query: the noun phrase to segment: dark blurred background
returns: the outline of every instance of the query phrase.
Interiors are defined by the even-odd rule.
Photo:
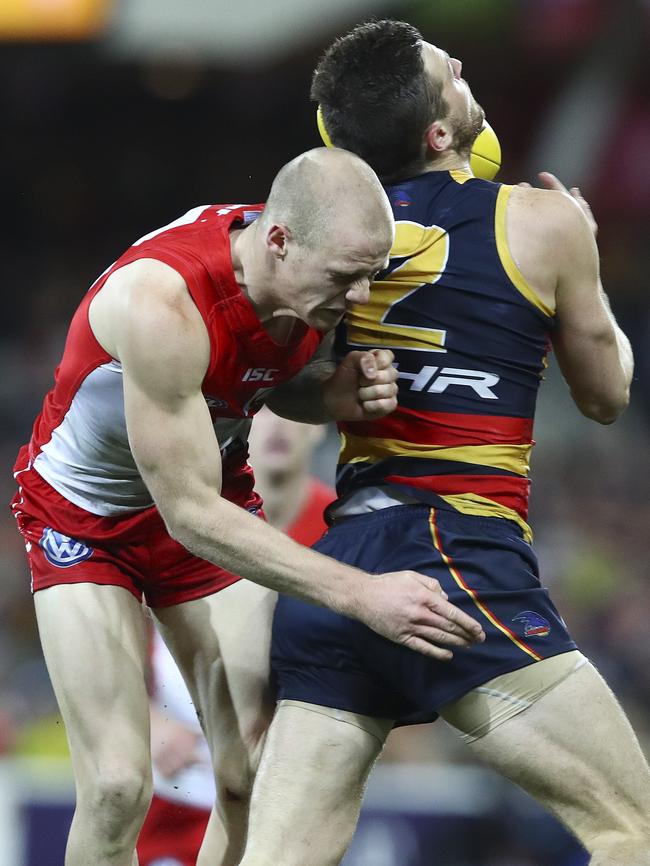
[[[582,190],[598,219],[603,278],[616,317],[633,342],[637,365],[630,409],[612,429],[581,419],[552,363],[541,393],[533,461],[532,521],[545,580],[580,646],[598,665],[625,706],[648,754],[650,743],[649,431],[650,427],[650,75],[650,2],[646,0],[318,0],[184,0],[0,0],[0,77],[2,226],[0,345],[0,499],[7,503],[13,494],[11,468],[18,445],[26,441],[60,355],[69,317],[88,286],[136,238],[198,204],[262,201],[279,166],[298,153],[320,143],[308,94],[311,72],[321,52],[335,36],[371,16],[406,19],[464,63],[465,76],[502,141],[504,182],[533,181],[538,170],[550,170]],[[366,812],[347,863],[354,866],[575,866],[587,862],[575,843],[525,797],[474,765],[461,745],[440,725],[395,734],[371,787]],[[0,754],[0,848],[7,866],[58,866],[70,811],[71,790],[65,743],[39,647],[21,542],[6,507],[0,514]],[[316,472],[331,480],[336,450],[334,433],[317,457]],[[575,720],[588,731],[590,718]]]

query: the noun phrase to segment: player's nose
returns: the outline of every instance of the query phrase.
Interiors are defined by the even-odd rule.
[[[358,280],[347,290],[345,297],[347,301],[352,304],[365,304],[369,302],[370,286],[370,280],[367,276]]]

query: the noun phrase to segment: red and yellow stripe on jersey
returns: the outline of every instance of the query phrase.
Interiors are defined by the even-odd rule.
[[[543,372],[554,315],[521,275],[507,245],[505,215],[511,188],[482,180],[461,172],[431,172],[387,188],[396,221],[396,238],[389,265],[372,286],[370,304],[354,307],[337,333],[337,352],[341,355],[354,348],[392,348],[399,374],[399,407],[393,415],[376,421],[340,424],[342,443],[337,478],[337,494],[342,498],[364,487],[398,485],[424,501],[443,501],[463,513],[511,519],[520,525],[528,538],[529,469],[536,395]]]

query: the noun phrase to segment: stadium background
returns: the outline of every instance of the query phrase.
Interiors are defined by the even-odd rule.
[[[598,219],[604,283],[618,319],[634,344],[637,366],[630,410],[612,429],[581,420],[552,364],[541,393],[533,468],[532,519],[544,577],[578,642],[604,672],[629,713],[648,755],[650,748],[650,618],[649,553],[650,303],[648,299],[650,204],[650,2],[646,0],[314,0],[184,0],[0,0],[1,143],[0,180],[3,197],[0,339],[0,498],[6,503],[12,494],[11,466],[18,444],[25,441],[62,348],[67,321],[85,288],[133,239],[200,203],[263,200],[273,175],[287,159],[318,143],[313,106],[308,102],[309,76],[322,48],[350,26],[373,15],[405,18],[464,62],[464,73],[503,142],[502,181],[532,180],[537,170],[548,169],[584,191]],[[398,732],[374,778],[362,823],[346,865],[358,866],[579,866],[585,855],[525,796],[473,764],[467,751],[440,725]],[[0,513],[0,850],[7,866],[58,866],[70,812],[72,790],[61,727],[39,648],[21,543],[6,508]],[[336,448],[333,434],[317,456],[315,471],[331,479]],[[575,720],[588,731],[589,717]]]

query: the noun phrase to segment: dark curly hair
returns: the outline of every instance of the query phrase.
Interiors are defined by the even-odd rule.
[[[334,144],[357,154],[367,161],[384,181],[404,177],[421,169],[425,151],[424,134],[429,124],[447,115],[448,105],[442,97],[442,82],[437,84],[426,74],[421,49],[422,37],[418,30],[406,22],[379,19],[359,25],[346,35],[336,40],[324,54],[314,73],[310,97],[320,104],[326,129]]]

